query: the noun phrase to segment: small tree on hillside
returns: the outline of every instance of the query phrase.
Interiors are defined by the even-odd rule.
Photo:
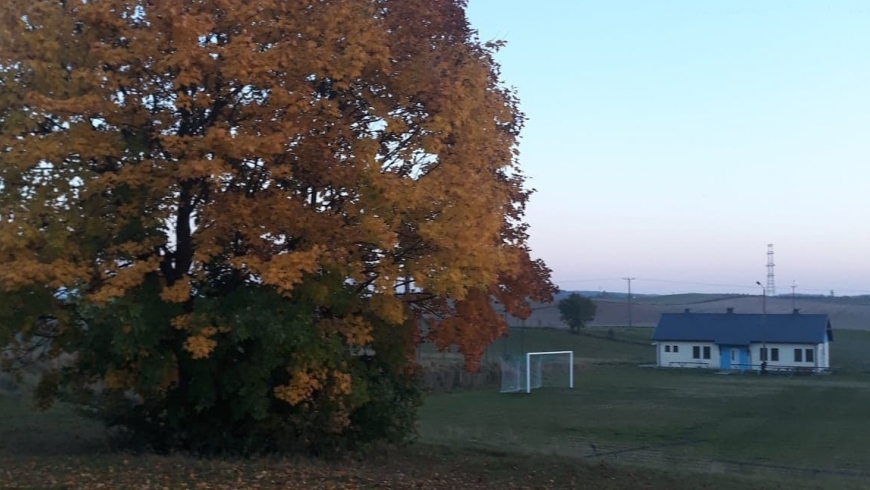
[[[558,305],[562,321],[568,324],[572,333],[579,333],[580,329],[584,328],[588,322],[594,319],[597,311],[597,305],[590,299],[573,292],[568,297],[561,300]]]

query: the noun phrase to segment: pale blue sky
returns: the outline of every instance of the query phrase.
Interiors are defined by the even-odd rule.
[[[502,39],[509,43],[498,56],[506,83],[518,89],[522,110],[530,117],[520,145],[521,161],[536,192],[528,209],[533,252],[554,270],[554,281],[564,289],[624,290],[624,276],[638,277],[632,288],[639,292],[727,291],[753,293],[755,280],[766,281],[766,244],[775,244],[777,293],[787,293],[794,279],[801,293],[870,294],[870,1],[670,0],[469,0],[468,16],[483,40]]]

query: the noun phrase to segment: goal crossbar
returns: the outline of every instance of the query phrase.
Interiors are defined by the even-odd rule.
[[[530,352],[526,353],[526,367],[525,371],[526,381],[526,393],[531,393],[531,356],[550,355],[562,355],[567,354],[569,357],[569,388],[573,389],[574,385],[574,356],[573,351],[551,351],[547,352]]]

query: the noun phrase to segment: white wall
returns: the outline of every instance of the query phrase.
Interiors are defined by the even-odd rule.
[[[828,349],[824,349],[824,357],[820,347],[825,344],[789,344],[768,342],[767,347],[770,353],[767,366],[772,367],[812,367],[829,368]],[[761,343],[755,343],[750,346],[750,364],[757,365],[761,364],[760,352],[762,345]],[[801,349],[802,353],[801,362],[795,362],[794,357],[794,349]],[[814,353],[813,361],[809,362],[806,361],[806,349],[812,349]],[[772,349],[779,348],[779,361],[772,360]]]
[[[818,345],[819,361],[819,366],[826,369],[830,369],[830,343],[828,342],[826,336],[825,342]]]
[[[720,357],[719,348],[715,343],[695,342],[658,341],[656,345],[658,365],[664,367],[675,367],[720,369]],[[779,349],[779,361],[773,361],[769,355],[768,362],[768,367],[814,367],[824,369],[830,369],[830,343],[826,342],[821,344],[803,344],[767,343],[767,347],[771,355],[774,348]],[[753,365],[754,370],[759,368],[761,362],[760,355],[761,343],[755,343],[750,346],[750,356],[749,363]],[[693,359],[693,346],[700,346],[702,359]],[[802,350],[802,362],[794,362],[794,350],[797,348]],[[815,358],[810,362],[806,362],[806,349],[813,349]],[[703,346],[710,347],[710,359],[703,359]],[[670,346],[670,352],[666,352],[666,346]],[[707,366],[692,363],[708,363]],[[674,346],[678,347],[678,351],[674,352]],[[675,363],[688,363],[682,366]]]
[[[657,357],[659,361],[659,365],[665,367],[687,367],[719,369],[719,351],[717,346],[710,342],[691,342],[659,341],[657,347]],[[693,358],[693,347],[698,345],[701,349],[701,359],[697,359]],[[710,347],[710,359],[703,359],[703,347]],[[683,366],[674,363],[679,362],[690,363]],[[691,363],[708,363],[707,366]],[[670,352],[666,352],[666,346],[670,346]],[[675,345],[678,349],[678,352],[673,352]]]
[[[715,343],[695,342],[660,341],[656,343],[658,365],[664,367],[706,368],[713,369],[720,369],[720,355],[719,348]],[[768,367],[811,367],[829,369],[830,365],[830,344],[826,342],[822,344],[790,344],[769,342],[766,346],[771,354],[774,348],[779,349],[779,361],[773,361],[769,355]],[[761,362],[760,355],[761,343],[750,345],[750,356],[749,363],[753,365],[754,370],[759,368]],[[802,349],[802,362],[794,362],[794,349]],[[693,346],[700,347],[702,359],[693,358]],[[813,361],[809,362],[806,359],[806,349],[812,349],[814,353]],[[710,348],[710,359],[703,359],[703,350],[705,346]],[[666,346],[670,347],[670,352],[666,351]],[[698,363],[707,363],[706,367]],[[687,363],[682,366],[676,363]],[[678,350],[674,353],[674,345]]]

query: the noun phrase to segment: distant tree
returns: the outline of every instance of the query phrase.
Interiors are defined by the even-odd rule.
[[[584,328],[588,322],[594,319],[597,311],[597,306],[592,300],[577,293],[571,293],[568,297],[561,300],[558,305],[562,321],[568,324],[572,333],[579,333],[580,329]]]

